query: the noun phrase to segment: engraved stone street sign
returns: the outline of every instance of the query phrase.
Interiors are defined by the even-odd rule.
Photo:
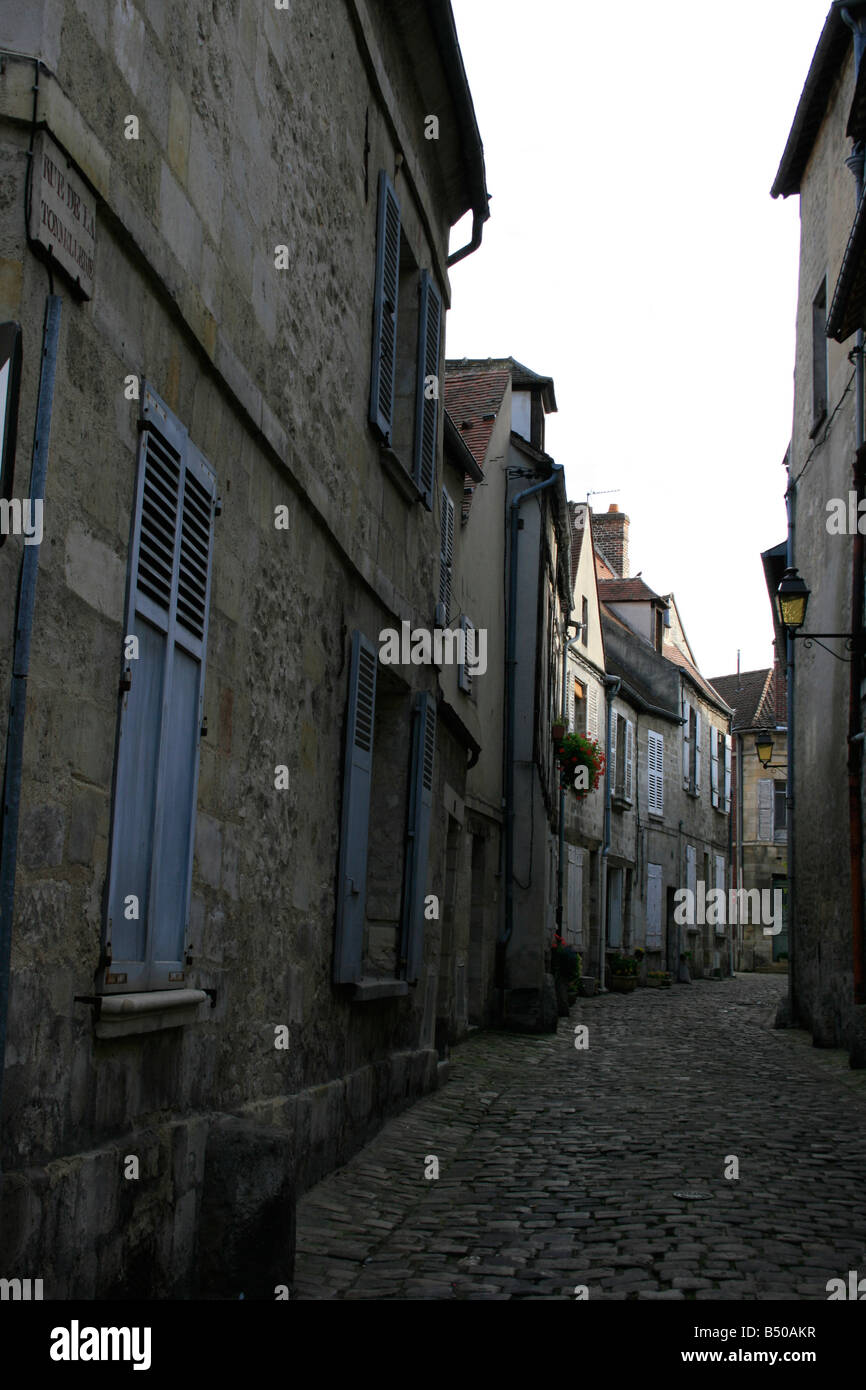
[[[30,213],[30,234],[50,255],[51,259],[79,284],[82,294],[87,298],[92,297],[94,278],[96,223],[95,198],[63,153],[45,131],[39,131],[34,145]]]

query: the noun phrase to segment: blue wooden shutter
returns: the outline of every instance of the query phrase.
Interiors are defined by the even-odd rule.
[[[724,812],[730,812],[731,806],[731,761],[732,739],[730,735],[726,733],[724,736]]]
[[[123,694],[117,745],[109,875],[107,941],[112,956],[103,981],[104,992],[181,987],[184,982],[184,946],[190,895],[211,570],[215,476],[180,424],[146,383],[142,395],[142,429],[130,565],[125,634],[138,637],[139,657],[128,662],[130,688]],[[137,901],[138,916],[129,916],[133,896]]]
[[[441,494],[440,537],[439,602],[444,610],[441,626],[448,626],[450,618],[453,564],[454,530],[455,507],[444,487]]]
[[[426,889],[429,837],[433,795],[433,773],[435,753],[436,707],[434,697],[424,691],[417,695],[414,721],[410,793],[408,842],[402,922],[402,954],[406,980],[416,980],[420,974],[423,958],[424,904]]]
[[[432,509],[432,502],[435,473],[439,403],[438,398],[427,398],[425,391],[425,378],[435,376],[438,382],[442,318],[441,297],[428,271],[422,271],[420,288],[414,478],[428,509]]]
[[[384,442],[390,446],[393,420],[400,251],[400,207],[393,185],[383,169],[379,176],[372,366],[369,418]]]
[[[372,777],[377,653],[368,639],[356,630],[352,639],[337,892],[334,980],[338,983],[356,982],[361,978],[366,895],[370,800]]]

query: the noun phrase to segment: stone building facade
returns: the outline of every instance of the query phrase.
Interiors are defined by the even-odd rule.
[[[15,489],[24,495],[36,417],[45,303],[58,330],[44,517],[27,691],[14,914],[2,923],[12,969],[2,1110],[2,1240],[8,1273],[43,1277],[47,1297],[260,1295],[291,1283],[294,1197],[366,1141],[385,1117],[436,1085],[448,1038],[466,1029],[468,961],[446,932],[460,911],[451,824],[460,825],[468,764],[482,738],[445,661],[383,653],[383,633],[433,629],[439,590],[445,420],[436,386],[443,371],[450,226],[471,210],[474,250],[488,211],[482,150],[449,5],[350,0],[321,8],[69,0],[66,4],[5,7],[0,20],[0,316],[24,330]],[[21,537],[10,536],[0,559],[5,618],[0,636],[0,689],[10,691]],[[81,257],[79,274],[67,275],[62,251]],[[51,199],[67,194],[67,224]]]
[[[792,746],[789,773],[792,808],[787,847],[790,879],[790,1002],[793,1021],[811,1031],[817,1046],[848,1048],[853,1065],[866,1066],[866,949],[863,926],[863,556],[859,510],[866,495],[863,416],[864,388],[863,330],[866,320],[863,292],[864,236],[863,169],[866,5],[830,6],[771,191],[774,197],[799,195],[801,229],[792,435],[787,455],[788,493],[787,565],[795,569],[811,594],[804,625],[787,646],[788,716]]]

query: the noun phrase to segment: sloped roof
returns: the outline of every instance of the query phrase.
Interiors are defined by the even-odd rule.
[[[447,359],[446,364],[446,373],[501,370],[507,371],[516,390],[529,389],[541,389],[544,408],[546,413],[557,411],[553,381],[552,377],[534,372],[511,356],[481,359]]]
[[[665,643],[662,654],[664,658],[685,671],[709,701],[724,708],[726,713],[729,707],[726,700],[700,673],[694,665],[679,648],[670,643]]]
[[[452,373],[451,364],[446,365],[445,396],[446,408],[479,466],[483,467],[492,432],[509,382],[509,373],[504,370],[486,370]]]
[[[633,578],[604,580],[598,579],[599,595],[602,602],[609,603],[636,602],[654,602],[667,608],[668,603],[648,587],[640,577]]]
[[[733,730],[775,728],[777,724],[776,697],[776,676],[773,668],[759,670],[723,676],[713,679],[711,683],[721,697],[734,711],[732,726]]]
[[[799,192],[801,179],[826,113],[831,92],[844,62],[853,36],[840,14],[843,7],[841,0],[834,0],[825,21],[810,67],[778,171],[771,190],[771,197],[786,196]],[[861,9],[863,0],[847,0],[851,11]]]

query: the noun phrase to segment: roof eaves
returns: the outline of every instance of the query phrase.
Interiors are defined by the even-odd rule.
[[[826,323],[826,335],[842,343],[863,325],[866,308],[866,198],[861,196],[839,273]]]
[[[450,450],[458,466],[476,483],[482,482],[484,478],[484,473],[465,441],[451,415],[446,408],[445,413],[445,434],[444,439],[446,451]]]
[[[824,24],[801,95],[782,158],[771,191],[771,197],[786,197],[799,192],[802,176],[824,117],[832,87],[853,36],[841,16],[841,0],[834,0]],[[861,8],[865,0],[850,0],[850,9]]]

